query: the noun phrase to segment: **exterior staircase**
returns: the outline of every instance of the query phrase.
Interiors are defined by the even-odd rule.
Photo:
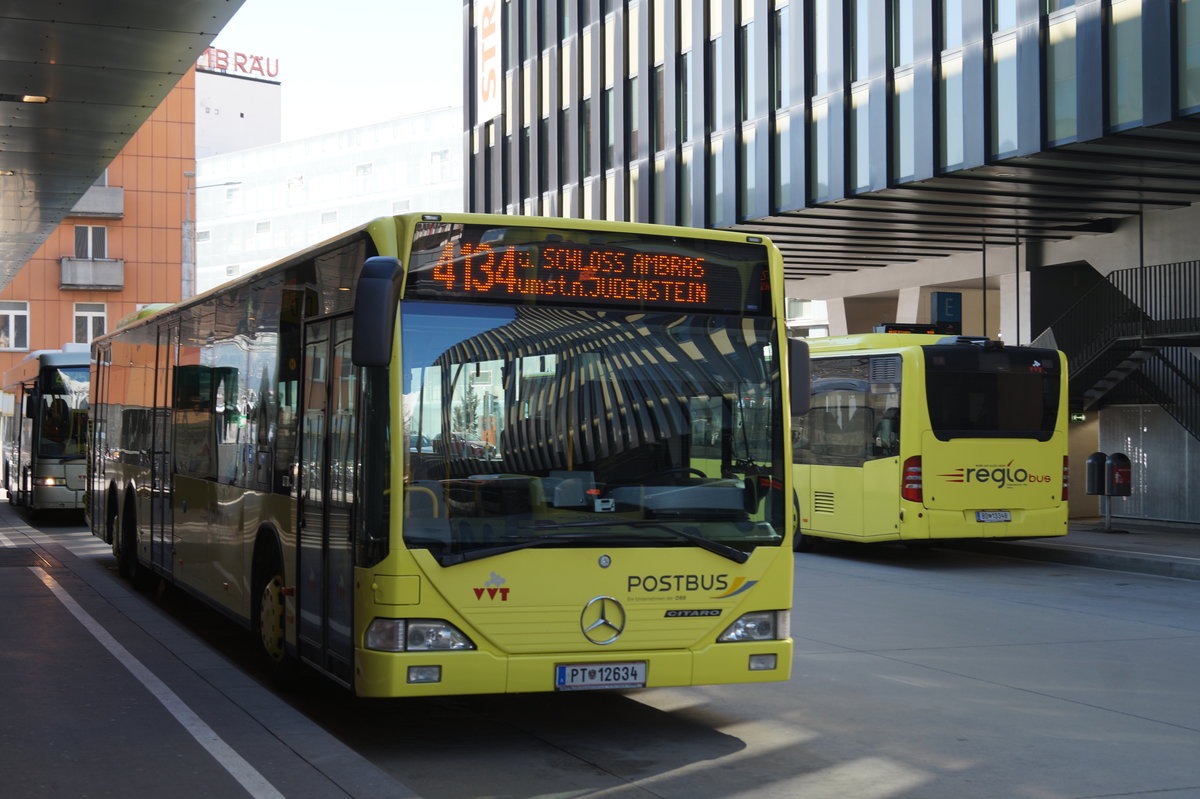
[[[1200,440],[1200,261],[1119,270],[1086,293],[1031,344],[1063,350],[1068,362],[1070,402],[1073,410],[1095,409],[1118,397],[1159,404],[1194,437]]]

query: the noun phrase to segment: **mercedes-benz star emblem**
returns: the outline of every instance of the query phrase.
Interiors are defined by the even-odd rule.
[[[624,607],[615,599],[608,596],[598,596],[587,603],[581,615],[581,628],[584,635],[588,640],[597,645],[604,645],[612,643],[618,639],[625,627],[626,617]]]

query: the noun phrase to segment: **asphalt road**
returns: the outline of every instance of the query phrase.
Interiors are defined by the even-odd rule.
[[[474,797],[803,797],[807,799],[1040,799],[1143,796],[1164,799],[1200,796],[1200,582],[1034,562],[961,551],[846,548],[796,556],[796,586],[792,630],[796,645],[793,679],[789,683],[609,693],[402,700],[356,700],[317,684],[281,696],[366,759],[427,799]],[[239,652],[246,639],[223,618],[169,593],[157,605],[243,668],[254,669]],[[69,525],[38,528],[83,557],[112,558]]]

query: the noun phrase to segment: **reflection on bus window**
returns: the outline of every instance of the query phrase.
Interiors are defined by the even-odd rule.
[[[794,420],[793,430],[795,462],[828,465],[860,466],[866,461],[899,455],[900,397],[899,357],[895,356],[856,357],[814,359],[812,366],[812,403],[809,413]]]

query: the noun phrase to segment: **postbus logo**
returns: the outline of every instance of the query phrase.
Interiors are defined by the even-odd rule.
[[[949,473],[937,475],[952,483],[981,484],[995,485],[1000,488],[1019,485],[1052,483],[1052,475],[1034,473],[1021,466],[1014,466],[1015,461],[1010,461],[1006,464],[977,465],[961,467]]]
[[[666,593],[713,592],[709,597],[720,599],[735,596],[751,589],[758,581],[739,576],[731,580],[728,574],[665,574],[663,575],[630,575],[627,579],[627,590],[631,593]]]

